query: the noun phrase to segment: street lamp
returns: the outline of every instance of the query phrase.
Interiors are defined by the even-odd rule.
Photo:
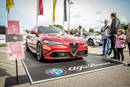
[[[68,20],[68,31],[70,31],[70,5],[75,4],[71,1],[73,0],[68,0],[69,7]]]

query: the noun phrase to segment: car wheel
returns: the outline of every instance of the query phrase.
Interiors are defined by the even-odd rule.
[[[37,58],[39,62],[40,60],[40,63],[43,59],[43,49],[41,43],[38,43],[37,48]]]
[[[95,45],[94,44],[93,40],[91,39],[88,40],[88,45],[91,46]]]

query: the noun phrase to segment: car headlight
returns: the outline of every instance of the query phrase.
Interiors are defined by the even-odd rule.
[[[53,46],[54,45],[60,45],[64,43],[54,41],[48,40],[44,40],[43,42],[45,43]]]

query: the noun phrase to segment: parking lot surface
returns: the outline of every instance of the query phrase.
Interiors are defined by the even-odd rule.
[[[67,78],[64,78],[56,80],[45,82],[39,84],[31,85],[27,79],[26,77],[26,73],[20,60],[18,60],[19,74],[20,78],[22,76],[24,76],[24,80],[23,78],[20,82],[20,84],[15,84],[9,85],[7,82],[7,78],[11,78],[15,77],[16,73],[15,68],[15,62],[14,60],[10,60],[7,55],[7,49],[5,47],[1,47],[0,50],[0,87],[8,87],[6,86],[14,87],[130,87],[130,66],[125,66],[115,67],[108,69],[98,71],[90,73],[80,75]],[[98,55],[101,54],[102,50],[102,47],[89,47],[89,53]],[[130,57],[127,50],[125,52],[124,50],[125,60],[128,63],[130,63]]]

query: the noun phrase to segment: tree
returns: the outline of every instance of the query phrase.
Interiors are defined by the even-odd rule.
[[[121,28],[125,30],[127,30],[128,26],[129,25],[121,24]]]
[[[73,29],[70,30],[71,34],[75,34],[79,31],[76,29],[77,28]]]
[[[94,29],[90,28],[89,31],[89,32],[94,33]]]
[[[63,30],[64,30],[64,29],[62,25],[57,25],[59,24],[55,25],[49,25],[49,27],[54,27],[59,28]]]
[[[121,25],[121,29],[124,29],[125,33],[127,32],[128,25],[122,24]]]
[[[83,28],[83,32],[86,32],[85,28]]]
[[[27,33],[31,32],[29,30],[25,30],[26,34]]]
[[[94,33],[101,34],[101,32],[99,31],[94,31]]]

